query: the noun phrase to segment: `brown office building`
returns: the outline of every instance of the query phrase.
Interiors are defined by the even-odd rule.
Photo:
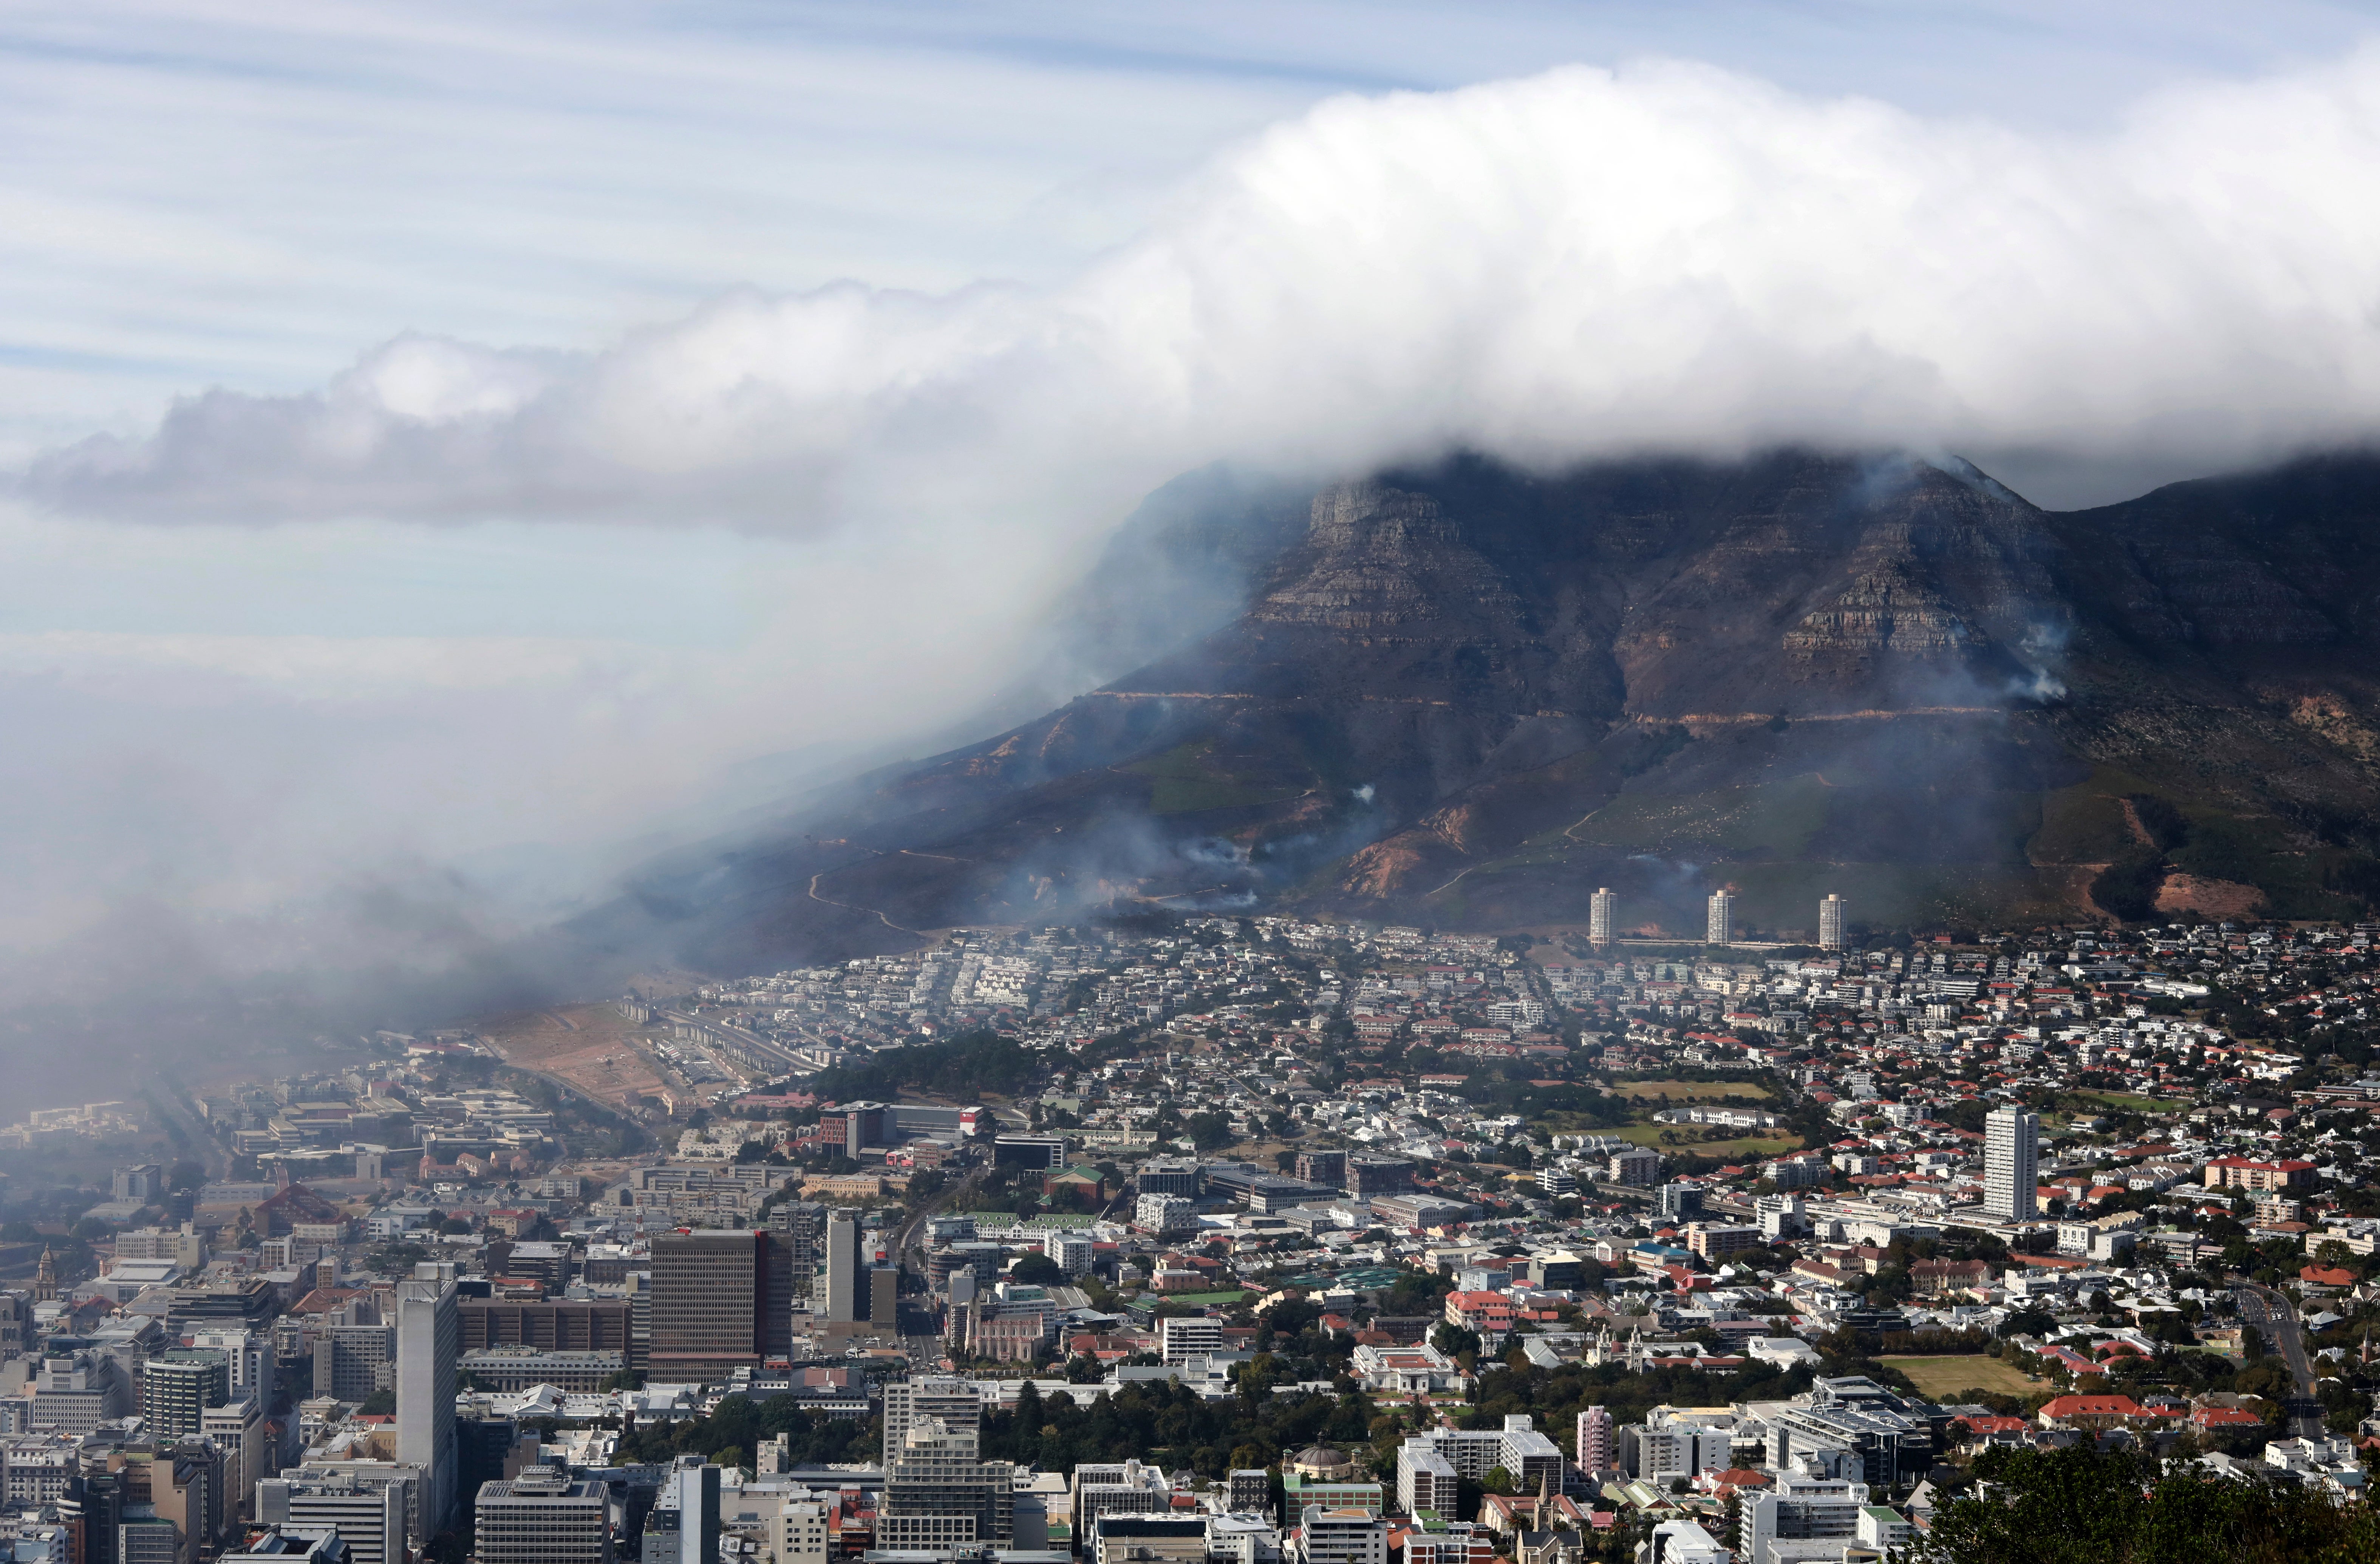
[[[468,1352],[499,1347],[521,1346],[564,1352],[629,1352],[632,1305],[625,1300],[529,1301],[466,1298],[459,1300],[460,1351]]]
[[[656,1234],[651,1242],[650,1338],[646,1369],[653,1381],[667,1383],[712,1379],[789,1356],[791,1338],[791,1266],[788,1246],[770,1233],[738,1229],[683,1231]]]

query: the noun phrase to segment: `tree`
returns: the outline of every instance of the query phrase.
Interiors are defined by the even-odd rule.
[[[1009,1269],[1010,1280],[1031,1285],[1061,1285],[1066,1282],[1066,1273],[1057,1263],[1042,1254],[1027,1254],[1017,1260]]]
[[[2157,1462],[2131,1452],[2102,1454],[2085,1447],[2060,1450],[1992,1450],[1979,1458],[1975,1470],[1990,1491],[1953,1500],[1937,1511],[1931,1531],[1917,1544],[1917,1556],[1930,1564],[2194,1564],[2233,1560],[2277,1564],[2303,1559],[2371,1558],[2380,1544],[2380,1522],[2362,1506],[2339,1506],[2319,1489],[2238,1482],[2186,1466],[2160,1475]]]
[[[1496,1495],[1510,1496],[1516,1491],[1516,1482],[1512,1473],[1499,1464],[1484,1474],[1481,1480],[1481,1486],[1484,1492]]]

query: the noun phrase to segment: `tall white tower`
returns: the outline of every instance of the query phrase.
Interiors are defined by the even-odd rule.
[[[1822,900],[1819,909],[1819,944],[1823,949],[1839,950],[1843,948],[1845,915],[1847,904],[1841,896],[1831,892]]]
[[[1707,901],[1706,943],[1712,945],[1730,945],[1732,938],[1732,897],[1727,890],[1723,889],[1712,892]]]
[[[1616,895],[1606,886],[1595,891],[1590,902],[1590,941],[1597,943],[1609,943],[1614,937],[1617,913]]]
[[[2010,1106],[1986,1114],[1985,1205],[1989,1215],[2010,1220],[2032,1220],[2038,1213],[2038,1114]]]

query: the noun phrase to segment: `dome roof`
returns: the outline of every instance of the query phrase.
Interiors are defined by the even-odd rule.
[[[1343,1451],[1318,1444],[1306,1448],[1291,1457],[1291,1464],[1299,1467],[1310,1467],[1327,1470],[1348,1466],[1351,1460]]]

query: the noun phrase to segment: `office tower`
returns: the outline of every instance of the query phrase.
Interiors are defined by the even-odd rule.
[[[825,1291],[823,1315],[829,1323],[849,1323],[857,1320],[862,1299],[858,1291],[860,1280],[860,1231],[856,1212],[838,1210],[831,1213],[825,1227],[824,1248]]]
[[[230,1369],[227,1355],[221,1351],[174,1348],[151,1358],[140,1372],[142,1413],[158,1437],[169,1439],[200,1433],[205,1411],[224,1404],[229,1398]]]
[[[886,1385],[883,1414],[885,1478],[876,1539],[879,1549],[948,1548],[1010,1543],[1014,1533],[1014,1473],[1010,1462],[979,1460],[980,1400],[967,1380],[927,1377]]]
[[[419,1268],[432,1274],[398,1282],[395,1294],[397,1349],[397,1460],[421,1468],[423,1489],[420,1498],[424,1540],[448,1530],[454,1514],[456,1463],[455,1442],[456,1378],[460,1331],[456,1285],[450,1267],[431,1264]]]
[[[1821,901],[1819,911],[1819,943],[1822,949],[1840,950],[1844,946],[1846,902],[1840,894],[1830,893]]]
[[[1590,941],[1597,943],[1609,943],[1615,936],[1617,915],[1617,903],[1615,894],[1608,887],[1597,889],[1590,899]]]
[[[1576,1415],[1575,1463],[1582,1473],[1586,1474],[1613,1470],[1615,1466],[1616,1449],[1614,1420],[1604,1407],[1598,1405],[1586,1407]]]
[[[1270,1490],[1271,1472],[1262,1468],[1232,1469],[1228,1476],[1229,1509],[1232,1513],[1251,1515],[1269,1513],[1271,1507]]]
[[[709,1564],[717,1558],[722,1528],[721,1469],[699,1455],[678,1456],[664,1478],[653,1509],[649,1513],[639,1552],[640,1564]]]
[[[310,1393],[348,1401],[364,1401],[379,1388],[389,1364],[397,1359],[396,1329],[391,1325],[330,1325],[313,1333],[313,1364]]]
[[[1998,1109],[1985,1116],[1985,1205],[1987,1214],[2007,1220],[2032,1220],[2038,1212],[2038,1115],[2016,1107]]]
[[[1704,1208],[1705,1188],[1698,1184],[1671,1182],[1661,1185],[1658,1197],[1659,1218],[1670,1221],[1683,1221],[1701,1215]]]
[[[788,1199],[772,1207],[770,1214],[771,1231],[787,1246],[795,1306],[806,1309],[817,1308],[829,1208],[819,1203]]]
[[[157,1164],[120,1167],[114,1170],[112,1182],[112,1199],[116,1202],[138,1202],[144,1205],[155,1201],[163,1190],[162,1173]]]
[[[486,1482],[477,1497],[476,1556],[481,1564],[610,1564],[613,1558],[609,1525],[610,1488],[605,1483],[571,1481],[566,1466],[539,1465],[527,1468],[515,1480]],[[713,1467],[712,1492],[715,1502],[717,1467]]]
[[[980,1413],[980,1400],[972,1381],[961,1377],[922,1376],[886,1383],[883,1388],[883,1458],[888,1465],[900,1447],[908,1423],[915,1417],[935,1416],[954,1426],[975,1427]]]
[[[251,1390],[201,1414],[200,1433],[223,1453],[225,1514],[249,1514],[255,1483],[271,1473],[273,1428],[261,1399]]]
[[[880,1327],[897,1328],[899,1268],[893,1266],[870,1267],[866,1274],[869,1284],[868,1319]]]
[[[766,1231],[735,1229],[663,1232],[652,1239],[652,1303],[648,1370],[652,1378],[665,1382],[700,1382],[727,1377],[740,1367],[760,1368],[771,1358],[784,1359],[790,1349],[791,1306],[786,1247]]]
[[[350,1473],[305,1474],[261,1480],[255,1489],[255,1517],[257,1524],[305,1529],[334,1528],[345,1542],[354,1564],[404,1564],[407,1552],[414,1485],[409,1474],[382,1481],[367,1480]]]
[[[1090,1271],[1095,1255],[1095,1243],[1087,1233],[1062,1230],[1053,1230],[1043,1241],[1042,1253],[1065,1272],[1070,1281],[1078,1279]]]
[[[1707,898],[1706,943],[1711,945],[1730,945],[1732,940],[1732,897],[1727,890],[1721,888]]]

